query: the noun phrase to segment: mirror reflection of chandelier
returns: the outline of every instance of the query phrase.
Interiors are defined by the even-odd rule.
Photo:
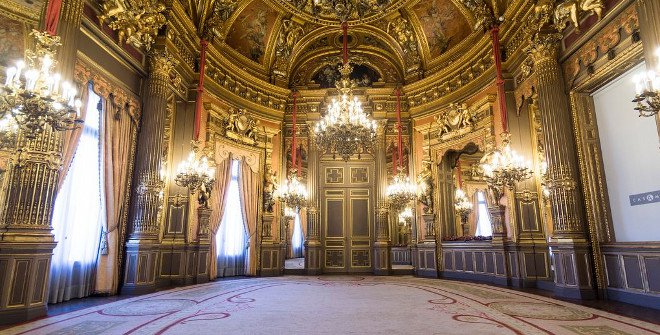
[[[301,171],[295,168],[297,160],[297,147],[296,142],[297,136],[296,132],[297,118],[297,92],[294,92],[293,97],[293,114],[292,127],[291,164],[292,168],[289,176],[277,190],[274,196],[285,205],[284,208],[284,217],[291,218],[303,208],[305,208],[307,203],[308,193],[306,187],[299,179]]]
[[[339,99],[334,98],[328,106],[326,113],[316,125],[315,130],[316,143],[320,150],[328,154],[332,154],[334,159],[338,155],[345,161],[349,160],[351,156],[357,154],[359,159],[361,154],[367,152],[372,148],[376,137],[377,123],[368,116],[363,110],[361,104],[356,97],[353,97],[352,90],[356,85],[354,81],[349,78],[353,68],[348,64],[347,43],[347,23],[343,22],[342,26],[343,32],[343,65],[340,69],[341,79],[335,84],[340,94]]]
[[[403,167],[402,134],[402,130],[400,114],[400,90],[397,88],[396,93],[397,103],[396,108],[398,136],[398,149],[393,158],[393,162],[394,170],[398,172],[393,178],[392,183],[387,187],[386,194],[388,198],[390,206],[393,210],[398,211],[407,206],[410,202],[416,198],[418,190],[417,185],[412,182],[409,177],[404,171]]]
[[[62,131],[75,128],[82,120],[78,119],[82,103],[77,97],[77,91],[70,83],[61,81],[61,75],[52,73],[55,63],[55,50],[60,44],[58,36],[53,36],[46,32],[41,32],[34,30],[31,34],[36,39],[36,46],[34,50],[26,50],[25,55],[25,60],[18,61],[15,66],[7,68],[5,82],[0,87],[0,119],[10,114],[17,126],[27,138],[33,138],[42,133],[47,125],[57,131]],[[12,128],[3,127],[6,132]]]
[[[531,178],[533,174],[531,163],[527,161],[514,150],[510,146],[510,134],[504,132],[501,148],[494,150],[485,156],[481,166],[484,177],[489,185],[498,188],[506,187],[510,189],[514,188],[516,183]]]

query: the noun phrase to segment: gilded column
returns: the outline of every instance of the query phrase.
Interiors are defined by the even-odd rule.
[[[49,128],[34,139],[27,139],[19,134],[19,148],[8,171],[9,182],[4,222],[0,225],[0,281],[2,284],[0,294],[0,324],[23,321],[46,315],[47,292],[52,252],[56,245],[53,234],[51,221],[53,208],[56,198],[59,173],[62,161],[62,134]]]
[[[660,46],[660,19],[660,1],[654,0],[638,0],[635,2],[638,16],[640,33],[644,49],[644,56],[646,63],[648,69],[655,69],[657,64],[654,63],[658,60],[656,59],[655,52]]]
[[[155,264],[157,264],[157,249],[160,230],[160,215],[162,204],[162,192],[164,184],[160,175],[162,163],[163,141],[167,111],[167,98],[169,90],[170,74],[173,70],[175,64],[171,56],[164,50],[149,53],[148,64],[149,74],[144,93],[144,111],[142,115],[141,128],[139,133],[134,176],[136,186],[132,195],[132,203],[130,223],[131,231],[126,248],[127,252],[126,271],[122,293],[144,293],[155,290]]]
[[[308,166],[307,186],[309,199],[307,211],[307,235],[305,243],[305,268],[308,274],[317,274],[321,272],[322,248],[320,238],[320,225],[318,211],[319,201],[318,186],[319,162],[319,155],[315,140],[315,135],[314,131],[308,131],[309,135]],[[308,129],[313,129],[313,126],[310,122]]]
[[[385,129],[387,125],[386,121],[380,121],[379,124],[375,148],[376,184],[376,202],[377,206],[376,225],[376,239],[374,249],[374,274],[386,275],[390,273],[391,269],[390,255],[391,249],[389,230],[389,213],[387,201],[386,192],[388,182],[387,178],[386,151],[386,142]]]
[[[7,173],[8,183],[4,206],[4,220],[0,221],[0,325],[25,321],[46,315],[51,256],[57,242],[52,233],[52,213],[56,197],[62,160],[63,140],[62,133],[48,127],[33,139],[26,138],[19,132],[17,142],[17,149],[9,164]],[[82,11],[83,0],[64,1],[60,13],[59,32],[61,45],[56,52],[57,68],[64,78],[71,82],[77,49],[76,42],[80,29],[80,18]]]
[[[547,180],[550,186],[549,198],[554,231],[550,245],[554,256],[555,280],[555,294],[577,298],[591,298],[594,293],[591,277],[592,269],[585,229],[584,214],[581,210],[583,202],[578,187],[578,163],[570,111],[561,68],[558,62],[559,41],[563,35],[553,32],[538,35],[532,43],[531,54],[535,65],[537,81],[538,105],[543,133],[547,166]]]
[[[77,53],[78,36],[80,33],[81,20],[84,2],[83,0],[68,0],[62,2],[62,8],[60,14],[60,21],[58,25],[57,33],[61,40],[62,46],[59,51],[57,57],[59,73],[63,76],[63,79],[72,82]]]

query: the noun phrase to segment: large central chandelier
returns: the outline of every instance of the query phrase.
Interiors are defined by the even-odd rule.
[[[396,108],[398,136],[398,158],[393,158],[393,164],[394,170],[398,172],[393,178],[392,183],[387,187],[386,194],[388,198],[390,206],[393,210],[398,211],[407,206],[410,202],[416,198],[418,190],[417,185],[412,182],[409,177],[404,171],[403,167],[402,142],[402,133],[400,103],[400,90],[397,88],[396,93],[397,103]],[[397,161],[399,162],[397,167]]]
[[[46,32],[41,32],[34,30],[31,34],[36,40],[35,50],[26,50],[25,55],[25,60],[18,61],[15,66],[7,68],[5,82],[0,87],[0,119],[11,115],[18,129],[20,129],[25,137],[31,139],[37,137],[48,126],[57,131],[62,131],[75,128],[76,124],[84,122],[79,117],[82,103],[77,97],[77,91],[70,83],[61,81],[61,75],[52,73],[56,64],[55,59],[55,50],[60,44],[58,36],[53,36]]]
[[[503,144],[500,149],[496,149],[485,156],[481,166],[483,172],[484,178],[488,184],[496,188],[501,188],[505,187],[510,189],[514,188],[516,183],[531,178],[533,173],[530,161],[525,161],[517,152],[511,149],[509,136],[506,132],[503,136]]]
[[[349,160],[352,155],[357,154],[359,159],[362,153],[367,152],[371,149],[376,137],[377,123],[368,116],[363,110],[358,98],[353,96],[352,91],[357,84],[349,78],[353,68],[348,64],[347,47],[347,25],[344,21],[342,25],[343,33],[343,65],[340,69],[341,77],[336,86],[340,94],[339,99],[333,98],[327,109],[326,113],[315,126],[316,143],[320,150],[328,154],[332,154],[334,159],[338,155],[345,161]]]

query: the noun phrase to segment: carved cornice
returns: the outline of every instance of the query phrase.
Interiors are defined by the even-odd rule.
[[[123,106],[122,110],[125,110],[136,124],[139,123],[141,115],[141,102],[137,96],[130,93],[118,84],[116,80],[109,79],[102,73],[98,70],[98,65],[92,65],[88,64],[79,58],[76,62],[74,70],[74,79],[79,85],[86,85],[90,80],[93,84],[94,92],[106,100],[112,100],[116,106]]]
[[[635,7],[631,5],[609,23],[588,42],[584,44],[571,55],[563,64],[563,68],[567,87],[573,87],[587,85],[595,81],[602,81],[603,76],[608,78],[621,72],[616,70],[621,67],[622,62],[631,64],[622,66],[628,68],[641,59],[641,45],[639,37],[639,23]]]

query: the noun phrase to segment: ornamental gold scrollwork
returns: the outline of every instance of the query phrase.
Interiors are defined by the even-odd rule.
[[[276,58],[275,63],[275,73],[281,76],[286,76],[289,60],[295,45],[304,34],[303,27],[299,24],[290,19],[286,19],[282,21],[282,25],[277,39],[277,43],[275,49],[275,54]]]
[[[167,23],[166,18],[163,14],[166,8],[163,4],[156,0],[108,0],[103,2],[102,6],[103,14],[98,16],[101,23],[107,21],[110,28],[118,32],[119,44],[127,43],[139,48],[143,47],[148,51],[154,42],[154,38],[158,33],[159,29]]]
[[[420,61],[420,57],[416,37],[414,33],[414,30],[410,22],[406,18],[398,17],[392,21],[388,22],[386,29],[386,32],[394,38],[398,43],[403,51],[406,65],[410,70],[412,65],[418,64]]]

